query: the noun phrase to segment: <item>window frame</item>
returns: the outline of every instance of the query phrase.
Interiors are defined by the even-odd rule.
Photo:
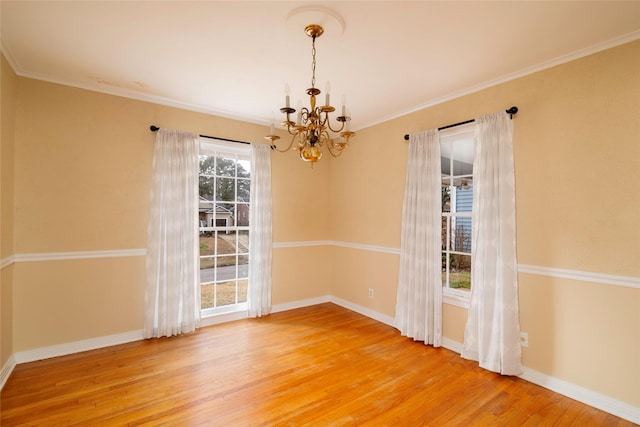
[[[206,137],[200,137],[200,145],[199,156],[203,155],[216,156],[249,162],[249,169],[251,172],[251,149],[250,145],[234,143]],[[237,302],[239,289],[238,282],[242,280],[247,280],[247,296],[248,294],[248,264],[250,260],[250,248],[245,252],[240,252],[236,241],[235,254],[217,254],[217,247],[218,243],[216,238],[214,254],[203,256],[199,250],[198,255],[198,265],[200,274],[200,263],[203,258],[217,258],[225,256],[235,256],[235,280],[236,284],[235,293],[235,299]],[[245,311],[249,309],[247,301],[220,306],[215,305],[217,290],[214,291],[214,307],[201,308],[201,318]],[[234,226],[220,226],[212,225],[200,226],[200,219],[198,223],[198,234],[205,232],[222,232],[235,231],[237,237],[240,232],[249,232],[250,224],[239,227],[237,217]],[[236,165],[234,180],[234,199],[229,203],[234,205],[236,217],[238,213],[238,207],[241,203],[249,206],[250,200],[239,202],[237,193],[238,179],[249,180],[249,194],[250,190],[250,172],[248,177],[238,177]],[[246,277],[239,275],[239,267],[238,260],[240,256],[248,258]],[[213,281],[203,281],[199,273],[199,292],[202,292],[202,287],[206,285],[217,284],[230,280],[217,280],[215,271]],[[215,193],[217,174],[217,170],[214,174],[214,190],[212,206],[214,212],[213,225],[217,220],[215,214],[217,210],[217,204],[225,201],[217,201]],[[202,174],[199,169],[199,177],[206,176]],[[200,197],[200,191],[197,196]],[[198,204],[200,207],[200,198]]]
[[[473,205],[471,212],[455,212],[455,186],[451,185],[455,179],[471,178],[473,182],[473,173],[468,174],[454,175],[454,171],[453,166],[454,156],[451,155],[448,175],[441,174],[441,183],[446,179],[449,180],[450,198],[452,204],[449,212],[445,212],[441,209],[441,217],[447,220],[447,235],[445,245],[445,249],[440,251],[443,255],[447,252],[450,254],[458,254],[472,257],[471,253],[450,250],[450,245],[451,239],[449,238],[450,226],[450,222],[452,218],[470,218],[473,223]],[[474,123],[469,123],[444,130],[439,132],[439,139],[441,151],[441,159],[443,158],[442,153],[444,144],[451,144],[464,139],[469,139],[474,140]],[[458,306],[464,308],[470,308],[470,302],[471,290],[473,286],[473,278],[470,276],[471,284],[471,288],[467,291],[449,287],[444,280],[442,284],[443,302],[452,305]],[[446,262],[446,274],[448,278],[449,272],[450,262]],[[472,261],[470,261],[470,271],[472,268]]]

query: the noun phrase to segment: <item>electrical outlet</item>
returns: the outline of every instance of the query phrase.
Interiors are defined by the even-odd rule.
[[[374,297],[374,290],[371,288],[369,288],[368,291],[368,297],[371,299],[375,298]]]
[[[524,332],[521,332],[520,341],[521,346],[527,348],[528,346],[528,333]]]

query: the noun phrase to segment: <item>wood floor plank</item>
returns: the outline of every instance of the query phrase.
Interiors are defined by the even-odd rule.
[[[322,304],[272,315],[259,319],[248,319],[205,328],[185,336],[141,341],[17,366],[0,394],[0,422],[1,426],[122,426],[196,425],[213,426],[385,426],[460,425],[486,426],[540,425],[559,426],[580,425],[629,426],[633,424],[517,378],[498,376],[446,349],[429,347],[402,336],[393,328],[332,304]]]

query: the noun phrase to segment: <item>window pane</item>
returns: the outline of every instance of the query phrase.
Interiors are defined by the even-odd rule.
[[[227,244],[240,254],[245,254],[249,253],[249,231],[231,231],[224,235],[225,244]],[[230,253],[237,253],[235,252],[227,252]]]
[[[455,178],[454,180],[455,192],[454,190],[455,197],[455,201],[453,204],[455,207],[455,212],[472,212],[473,194],[473,182],[472,177],[467,177],[463,178]]]
[[[466,191],[470,190],[472,186],[473,178],[472,176],[464,176],[460,177],[454,177],[453,182],[453,186],[455,186],[458,192],[459,191]]]
[[[215,241],[214,232],[210,231],[207,231],[200,234],[199,238],[200,256],[211,256],[215,255]]]
[[[215,171],[214,167],[214,163],[215,159],[213,156],[205,155],[200,155],[199,158],[199,162],[200,164],[199,169],[199,174],[213,175]]]
[[[443,266],[441,280],[443,286],[447,285],[447,271],[445,266],[446,262],[445,258],[445,254],[443,254]]]
[[[216,201],[235,201],[235,179],[231,178],[217,178],[216,183]]]
[[[209,227],[213,226],[214,208],[214,204],[211,202],[204,201],[200,198],[199,205],[199,227]]]
[[[446,217],[442,217],[441,236],[441,248],[443,251],[447,250],[447,243],[448,239],[447,228],[448,220],[450,220]]]
[[[212,283],[215,279],[215,275],[214,277],[215,272],[214,268],[215,264],[215,257],[200,257],[200,279],[201,283]]]
[[[237,243],[238,253],[248,253],[249,251],[249,232],[248,230],[244,230],[242,231],[238,231],[237,234]]]
[[[469,290],[471,286],[471,256],[469,255],[451,254],[449,280],[449,287],[464,290]]]
[[[451,149],[452,143],[441,143],[441,173],[444,175],[451,175],[450,165],[451,153]]]
[[[471,175],[473,172],[473,159],[474,155],[473,150],[473,139],[461,139],[463,140],[458,140],[452,143],[451,154],[453,157],[453,175]]]
[[[442,187],[441,188],[442,202],[441,204],[442,208],[442,212],[451,212],[451,188],[448,183],[449,179],[443,179]]]
[[[231,204],[221,203],[217,203],[215,211],[215,222],[212,226],[219,227],[229,227],[233,226],[233,212],[230,210]]]
[[[242,280],[238,280],[238,303],[243,302],[247,302],[248,281],[249,280],[246,279]]]
[[[215,289],[215,284],[209,284],[207,285],[203,285],[200,287],[201,297],[201,309],[211,308],[214,307]]]
[[[217,258],[216,259],[216,281],[220,282],[221,281],[230,280],[236,278],[236,256],[222,256]]]
[[[234,254],[236,253],[235,240],[235,233],[232,231],[217,231],[217,245],[218,243],[217,254],[219,255]]]
[[[215,307],[221,307],[227,305],[235,304],[243,302],[247,302],[247,289],[250,283],[245,278],[240,280],[230,280],[222,283],[218,283],[215,288],[207,289],[206,290],[204,285],[201,289],[202,308],[214,307],[213,302],[214,294],[215,292]],[[205,303],[211,303],[205,307]]]
[[[226,177],[236,177],[236,163],[234,159],[227,158],[218,156],[216,159],[216,175]]]
[[[236,207],[237,210],[236,215],[236,225],[239,227],[245,227],[249,226],[249,203],[239,203]]]
[[[240,255],[242,256],[238,256],[238,278],[248,278],[249,255]]]
[[[201,202],[204,198],[204,201],[213,201],[214,181],[214,177],[204,176],[199,176],[199,194],[201,198]]]
[[[451,251],[460,252],[471,253],[471,241],[472,237],[471,230],[471,217],[452,217],[450,220],[449,233],[450,249]]]
[[[229,305],[236,303],[236,282],[237,281],[233,280],[222,283],[218,283],[216,286],[216,305],[217,307]]]
[[[249,178],[250,176],[250,161],[248,160],[238,160],[237,163],[237,175],[238,177],[242,177]]]
[[[250,179],[237,179],[237,201],[241,202],[250,203]]]

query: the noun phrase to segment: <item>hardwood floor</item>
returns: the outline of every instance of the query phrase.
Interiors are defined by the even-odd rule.
[[[629,426],[633,424],[520,379],[493,374],[445,349],[435,349],[403,337],[393,328],[332,304],[320,305],[279,313],[260,319],[250,319],[204,328],[188,336],[142,341],[17,366],[0,394],[1,423],[3,427],[18,425],[48,426],[69,425],[109,426],[113,425],[300,426],[424,426],[520,426],[524,425]]]

